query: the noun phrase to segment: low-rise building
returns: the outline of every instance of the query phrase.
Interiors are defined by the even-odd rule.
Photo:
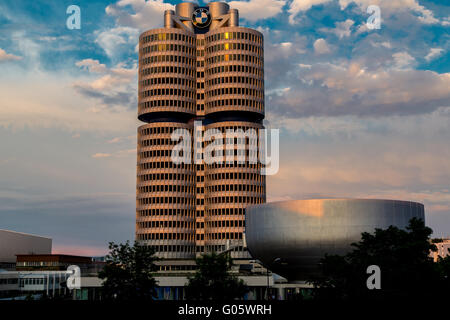
[[[16,261],[16,255],[25,254],[51,254],[52,246],[52,238],[13,231],[0,229],[0,269],[13,270],[15,269]]]
[[[104,264],[101,262],[93,262],[91,257],[60,254],[27,254],[29,255],[18,254],[16,262],[16,271],[31,271],[35,270],[46,271],[65,271],[71,265],[76,265],[80,268],[83,273],[90,272],[95,272],[98,265],[99,269]]]
[[[439,257],[444,258],[450,254],[449,249],[450,251],[450,238],[445,238],[447,239],[440,239],[443,241],[439,242],[435,242],[434,244],[437,248],[437,251],[432,252],[431,255],[433,256],[433,260],[436,262],[438,261]]]
[[[0,299],[24,299],[25,297],[32,296],[37,299],[45,297],[61,297],[77,299],[99,299],[99,293],[101,285],[101,280],[97,277],[98,273],[103,267],[105,263],[98,259],[94,259],[90,257],[59,254],[18,254],[15,266],[16,271],[0,271]],[[80,289],[70,290],[67,287],[68,277],[73,273],[68,271],[68,267],[74,265],[80,268]]]

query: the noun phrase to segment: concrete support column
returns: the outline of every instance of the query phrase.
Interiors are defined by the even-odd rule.
[[[181,22],[193,32],[194,28],[191,20],[193,13],[196,8],[198,8],[198,5],[190,2],[183,2],[185,3],[180,3],[176,5],[175,10],[176,15],[188,19]]]
[[[278,294],[278,298],[281,300],[285,300],[285,289],[282,287],[278,288],[277,287]]]
[[[229,9],[229,5],[227,3],[221,2],[210,2],[208,5],[212,20],[210,27],[210,31],[211,30],[217,27],[220,23],[220,22],[221,21],[213,19],[219,17],[228,13]]]
[[[230,27],[235,27],[239,26],[239,14],[237,9],[230,9],[229,11],[230,15],[229,24]]]
[[[164,27],[167,28],[172,28],[174,27],[173,16],[176,13],[172,10],[166,10],[164,14]]]

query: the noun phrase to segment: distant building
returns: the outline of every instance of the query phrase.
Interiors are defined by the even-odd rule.
[[[52,246],[52,239],[47,237],[40,236],[18,232],[7,230],[0,230],[0,269],[14,269],[16,262],[16,255],[21,254],[51,254]]]
[[[94,263],[91,257],[79,256],[68,255],[60,254],[33,254],[29,255],[17,255],[16,270],[19,271],[32,271],[36,270],[45,271],[65,271],[71,265],[75,265],[79,266],[82,271],[92,268]]]
[[[105,263],[105,257],[92,257],[58,254],[52,254],[52,239],[45,237],[12,231],[6,230],[0,230],[0,300],[21,300],[30,295],[37,299],[44,295],[51,297],[59,296],[72,297],[76,300],[88,300],[99,299],[100,289],[102,280],[97,277],[98,273],[103,267]],[[81,272],[81,288],[70,291],[66,286],[66,282],[69,275],[66,271],[71,264],[79,267]]]
[[[5,271],[0,273],[0,300],[20,300],[31,294],[36,300],[45,294],[50,297],[67,295],[69,292],[65,284],[69,275],[64,271]]]
[[[103,267],[106,262],[98,261],[98,257],[94,258],[83,256],[79,256],[59,254],[29,254],[25,255],[17,255],[17,261],[15,265],[16,271],[6,271],[0,272],[0,299],[22,299],[30,294],[37,299],[44,295],[51,297],[59,296],[60,297],[72,298],[75,300],[90,300],[99,299],[100,289],[102,280],[98,278],[98,273]],[[79,267],[81,272],[81,288],[70,291],[66,285],[67,279],[70,274],[66,271],[70,265],[75,265]]]
[[[437,247],[437,251],[433,252],[432,253],[433,259],[435,262],[437,261],[439,257],[444,258],[450,254],[449,252],[450,246],[450,238],[446,239],[442,239],[442,242],[435,243],[433,244]]]

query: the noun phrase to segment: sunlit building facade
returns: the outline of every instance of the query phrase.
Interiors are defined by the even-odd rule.
[[[264,81],[263,36],[259,31],[239,26],[238,11],[221,2],[212,2],[203,8],[193,3],[179,3],[174,11],[166,10],[164,17],[164,28],[148,30],[141,34],[139,41],[139,82],[138,119],[145,123],[138,128],[136,222],[136,239],[141,243],[153,247],[159,257],[170,260],[192,260],[201,253],[228,251],[234,259],[250,259],[244,240],[245,210],[248,205],[265,203],[265,176],[260,174],[260,163],[239,162],[207,163],[195,159],[193,154],[191,163],[174,164],[171,157],[173,148],[178,143],[170,138],[175,129],[186,129],[193,137],[211,129],[224,133],[228,130],[241,130],[258,134],[263,127],[264,109]],[[248,155],[252,140],[245,136],[243,147],[237,143],[240,137],[236,136],[231,143],[236,143],[231,152],[233,156]],[[205,148],[210,142],[192,140],[192,150],[196,142],[199,148]],[[190,269],[184,263],[179,269]]]

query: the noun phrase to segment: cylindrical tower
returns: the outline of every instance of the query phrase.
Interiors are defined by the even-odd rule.
[[[196,114],[196,68],[195,35],[187,30],[171,27],[172,23],[165,21],[166,28],[151,30],[143,33],[140,38],[138,118],[148,123],[138,128],[137,187],[136,239],[142,243],[153,247],[159,257],[170,259],[187,259],[195,257],[195,169],[193,164],[174,164],[171,160],[171,153],[175,142],[171,141],[171,135],[174,130],[181,128],[191,130],[186,122]]]
[[[175,142],[171,140],[171,135],[174,130],[181,128],[189,130],[189,126],[183,123],[175,122],[152,122],[138,127],[138,150],[137,163],[136,238],[144,244],[153,247],[158,255],[163,258],[176,259],[194,258],[195,251],[194,226],[195,222],[195,169],[193,164],[174,164],[171,160],[171,153]]]
[[[253,156],[257,159],[258,141],[258,132],[264,127],[259,123],[242,119],[232,121],[217,121],[206,126],[206,130],[217,130],[223,133],[227,145],[224,151],[225,157],[233,160],[220,163],[205,164],[205,182],[205,246],[207,252],[226,250],[230,246],[235,248],[231,253],[231,258],[250,258],[244,246],[243,237],[245,225],[245,212],[248,205],[265,203],[265,176],[260,174],[262,165],[258,162],[249,163],[248,159]],[[241,156],[246,157],[246,161],[239,161]]]
[[[164,14],[164,27],[167,28],[173,28],[174,26],[173,17],[175,13],[173,10],[166,10]]]
[[[239,15],[238,10],[234,9],[230,9],[230,18],[229,25],[230,27],[234,27],[239,26]]]
[[[194,3],[190,2],[183,2],[185,3],[180,3],[176,5],[176,15],[178,16],[188,18],[186,19],[182,19],[182,23],[190,30],[194,31],[194,29],[193,24],[191,20],[191,16],[193,15],[195,9],[198,8],[198,5]]]
[[[195,116],[196,102],[196,52],[195,35],[186,30],[173,28],[161,28],[145,32],[140,36],[139,83],[138,116],[139,120],[149,122],[163,118],[183,119],[185,120]]]
[[[154,247],[158,256],[170,260],[191,260],[201,253],[231,249],[232,258],[249,259],[249,255],[244,245],[245,212],[247,205],[265,203],[265,176],[261,175],[261,165],[258,159],[258,134],[263,128],[262,121],[264,117],[264,86],[263,35],[257,31],[239,26],[237,9],[230,9],[227,3],[211,2],[205,8],[193,3],[179,3],[174,10],[166,10],[164,17],[164,28],[150,30],[141,34],[139,44],[139,80],[138,119],[146,123],[138,128],[137,186],[136,215],[136,238],[140,243]],[[215,163],[196,162],[176,164],[171,161],[172,150],[177,142],[171,140],[172,132],[184,128],[194,140],[194,128],[201,136],[210,129],[222,133],[225,145],[223,149],[224,161]],[[164,271],[187,270],[181,261],[164,266]],[[204,149],[211,142],[199,141],[197,145]],[[195,147],[193,139],[191,146],[194,152]]]
[[[216,18],[221,17],[229,12],[229,6],[227,3],[221,2],[209,2],[208,5],[209,10],[212,17],[211,28],[212,29],[216,28],[219,24],[220,20],[214,18]]]
[[[226,138],[228,143],[233,143],[233,163],[214,164],[206,166],[206,178],[205,243],[207,251],[222,251],[230,245],[236,248],[230,255],[234,258],[250,258],[244,247],[243,234],[245,223],[245,209],[247,205],[265,202],[265,177],[260,174],[260,163],[237,163],[238,154],[248,156],[250,151],[257,152],[257,139],[260,129],[263,129],[262,122],[264,114],[263,42],[261,33],[247,28],[239,27],[224,27],[212,30],[206,34],[205,61],[206,65],[205,74],[205,112],[210,122],[205,129],[216,129],[222,132]],[[235,137],[227,137],[226,132],[235,132]],[[236,133],[240,130],[244,133],[244,139]]]
[[[207,89],[205,94],[206,100],[206,113],[212,115],[219,112],[224,112],[220,115],[229,114],[236,114],[243,115],[256,121],[264,119],[264,82],[263,39],[262,34],[254,30],[241,27],[225,27],[212,30],[206,37],[206,81]]]

